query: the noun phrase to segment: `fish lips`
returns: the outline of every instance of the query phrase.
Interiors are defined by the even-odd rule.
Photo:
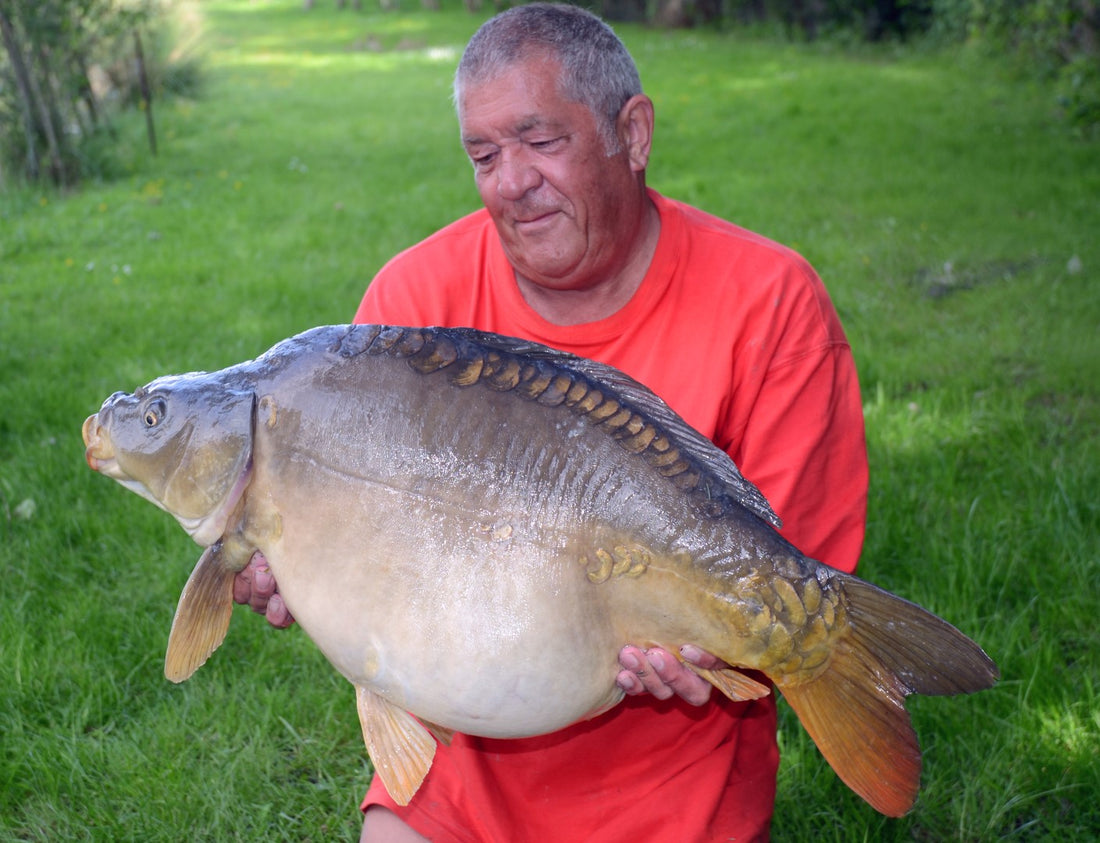
[[[111,468],[117,468],[117,462],[114,458],[109,439],[103,436],[103,429],[99,419],[99,414],[91,414],[84,422],[82,428],[82,437],[86,447],[85,458],[88,465],[92,470],[110,475]]]

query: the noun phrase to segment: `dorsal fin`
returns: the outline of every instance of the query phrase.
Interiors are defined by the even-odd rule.
[[[479,384],[549,406],[563,405],[582,415],[683,490],[698,496],[708,514],[721,515],[737,504],[778,528],[782,523],[760,491],[743,476],[727,454],[687,424],[652,391],[616,368],[536,343],[467,328],[405,328],[396,326],[352,325],[331,350],[347,358],[361,353],[389,354],[406,359],[411,367],[425,374],[443,370],[451,383],[463,387]]]

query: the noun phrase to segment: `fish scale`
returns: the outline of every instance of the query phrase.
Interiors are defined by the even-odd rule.
[[[707,512],[716,515],[733,499],[777,527],[782,524],[761,494],[734,470],[732,480],[709,476],[688,451],[692,448],[711,451],[713,446],[679,419],[661,402],[673,429],[661,431],[661,420],[635,412],[617,392],[635,390],[643,394],[646,404],[657,398],[621,372],[617,372],[617,391],[606,384],[602,391],[579,369],[567,373],[562,371],[561,354],[527,342],[465,329],[454,329],[448,334],[438,330],[369,326],[366,332],[351,331],[332,348],[336,353],[349,358],[361,353],[406,356],[411,367],[426,374],[457,365],[457,370],[448,379],[457,386],[470,386],[481,382],[497,391],[515,390],[518,395],[550,407],[563,404],[597,425],[630,452],[639,454],[683,491],[700,493],[707,501]],[[549,359],[541,364],[522,360],[537,349]],[[600,365],[574,357],[572,362],[599,370]],[[468,335],[476,340],[456,345],[454,338]],[[677,437],[686,439],[684,450],[673,443]],[[733,466],[728,459],[719,463]],[[725,484],[733,488],[721,490]]]
[[[290,338],[257,358],[225,369],[157,379],[131,394],[116,393],[83,425],[87,464],[171,512],[205,549],[182,592],[167,645],[166,674],[173,682],[187,679],[223,642],[232,610],[232,580],[257,550],[263,553],[297,622],[354,686],[366,747],[394,799],[407,804],[430,769],[436,743],[455,731],[500,738],[543,734],[605,711],[619,702],[617,651],[627,641],[671,650],[692,642],[730,665],[713,671],[688,666],[732,699],[760,698],[772,689],[744,671],[761,671],[782,692],[830,764],[850,787],[884,814],[900,815],[911,807],[919,785],[920,751],[903,705],[905,695],[972,692],[990,686],[998,676],[993,662],[972,640],[924,609],[803,555],[776,532],[780,519],[725,453],[688,425],[649,390],[611,367],[521,340],[470,330],[373,325],[320,327]]]

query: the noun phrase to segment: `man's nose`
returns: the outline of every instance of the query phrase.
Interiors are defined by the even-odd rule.
[[[527,159],[522,150],[505,150],[502,154],[500,167],[498,169],[498,192],[501,198],[511,201],[517,201],[530,191],[538,186],[541,181],[541,175],[535,166]]]

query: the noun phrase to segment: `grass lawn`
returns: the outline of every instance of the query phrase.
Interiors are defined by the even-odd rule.
[[[161,155],[149,155],[141,116],[129,115],[98,165],[104,176],[71,195],[14,189],[0,199],[0,840],[357,840],[357,802],[370,776],[350,688],[298,630],[279,632],[239,608],[226,644],[188,683],[174,687],[162,677],[162,656],[176,600],[199,551],[172,519],[86,469],[79,426],[107,395],[169,372],[222,368],[310,326],[349,320],[370,277],[387,258],[478,204],[449,105],[449,80],[463,43],[481,21],[450,0],[441,12],[339,12],[330,1],[307,13],[299,0],[208,1],[192,7],[190,25],[201,25],[206,84],[200,97],[155,103]],[[783,705],[775,840],[1082,840],[1100,837],[1100,550],[1100,146],[1079,140],[1059,118],[1052,94],[967,51],[791,45],[740,32],[661,32],[620,26],[658,108],[652,186],[791,245],[812,260],[834,297],[860,365],[873,479],[862,575],[941,614],[982,643],[1003,671],[997,688],[969,698],[910,700],[925,753],[923,788],[914,812],[899,821],[882,818],[843,787]]]

